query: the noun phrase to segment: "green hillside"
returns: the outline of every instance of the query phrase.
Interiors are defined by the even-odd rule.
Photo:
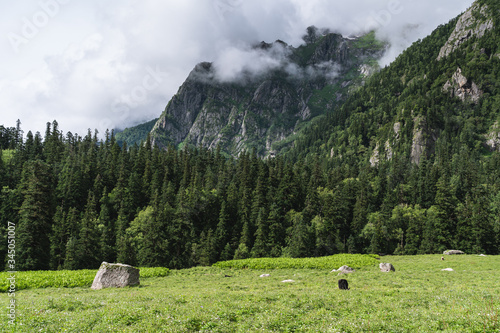
[[[125,142],[128,146],[138,145],[142,142],[145,141],[148,135],[151,131],[158,118],[157,118],[150,121],[133,127],[127,128],[122,131],[115,131],[115,138],[121,147]]]

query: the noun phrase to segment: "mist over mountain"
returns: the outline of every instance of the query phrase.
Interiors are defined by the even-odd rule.
[[[295,48],[280,40],[273,43],[262,42],[243,52],[227,53],[223,59],[198,64],[170,102],[151,132],[153,143],[162,147],[172,144],[176,146],[193,145],[215,149],[218,145],[224,152],[237,157],[242,151],[255,149],[260,156],[274,155],[294,141],[290,136],[295,136],[316,117],[330,111],[347,97],[349,92],[359,88],[370,74],[378,69],[378,62],[385,52],[386,44],[376,40],[374,32],[355,38],[347,38],[310,26],[304,37],[305,45]]]

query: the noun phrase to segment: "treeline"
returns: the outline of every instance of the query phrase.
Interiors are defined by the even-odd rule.
[[[64,136],[54,121],[48,124],[45,136],[28,132],[26,140],[19,143],[12,157],[0,159],[0,210],[3,230],[2,259],[7,260],[6,226],[8,221],[16,223],[16,265],[18,270],[97,268],[101,261],[122,262],[142,266],[162,266],[177,268],[208,264],[235,258],[288,256],[293,257],[321,256],[339,253],[391,253],[402,254],[433,253],[452,248],[458,248],[470,253],[499,253],[500,182],[500,154],[493,153],[484,164],[466,149],[446,164],[430,163],[424,159],[420,165],[411,164],[404,158],[381,162],[378,166],[340,164],[336,166],[316,158],[293,162],[280,158],[262,160],[253,153],[244,153],[237,159],[226,159],[220,152],[202,149],[160,150],[147,142],[139,146],[120,147],[110,132],[103,141],[90,132],[84,137],[69,133]]]

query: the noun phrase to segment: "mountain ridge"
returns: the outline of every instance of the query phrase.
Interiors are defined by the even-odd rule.
[[[328,33],[318,36],[318,30],[312,27],[306,37],[307,43],[297,48],[292,47],[281,41],[277,41],[271,44],[263,42],[255,48],[265,52],[274,48],[286,55],[280,59],[280,64],[267,72],[254,75],[250,72],[243,72],[242,81],[222,82],[217,79],[217,73],[213,63],[200,63],[195,67],[177,93],[170,101],[151,132],[153,143],[163,147],[172,144],[177,146],[186,144],[199,145],[213,149],[218,145],[222,145],[222,150],[234,156],[245,150],[255,149],[260,156],[272,156],[281,151],[278,144],[297,132],[312,119],[332,109],[347,96],[348,92],[362,85],[365,77],[377,70],[377,61],[382,55],[386,46],[375,39],[374,32],[356,39],[344,38],[339,34]]]

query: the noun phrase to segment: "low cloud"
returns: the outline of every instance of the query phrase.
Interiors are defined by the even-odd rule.
[[[290,50],[278,43],[274,43],[268,48],[252,47],[254,48],[245,48],[229,47],[221,52],[214,61],[215,79],[222,82],[231,82],[238,81],[245,77],[251,79],[260,76],[269,71],[283,68],[288,61]]]

